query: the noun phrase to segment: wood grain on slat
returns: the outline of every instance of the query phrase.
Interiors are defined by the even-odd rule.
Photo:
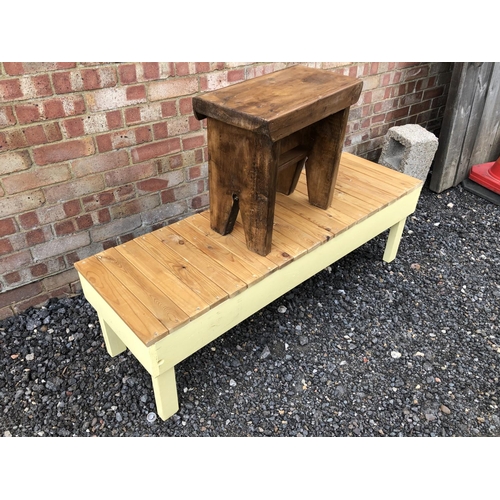
[[[110,306],[145,345],[150,345],[158,338],[160,338],[168,333],[164,325],[156,318],[151,313],[120,281],[101,264],[97,256],[92,256],[76,263],[78,270],[101,296],[103,297]]]
[[[231,233],[229,235],[223,236],[211,229],[209,220],[200,214],[196,214],[186,219],[186,221],[204,234],[214,239],[226,249],[239,258],[248,262],[261,274],[268,274],[277,268],[277,265],[265,257],[259,255],[249,250],[244,242],[240,240]]]
[[[419,180],[402,174],[394,170],[385,167],[376,163],[366,160],[344,153],[343,160],[344,165],[350,170],[354,170],[369,177],[377,178],[406,191],[416,188],[419,184]]]
[[[171,294],[171,299],[192,319],[202,314],[211,307],[179,279],[141,247],[136,241],[132,240],[117,247],[116,248],[127,260],[137,268],[149,279],[164,290],[175,290],[175,294]]]
[[[279,268],[281,268],[289,263],[293,261],[293,256],[288,253],[286,248],[279,246],[278,245],[280,239],[278,236],[278,243],[274,237],[272,244],[271,251],[265,258],[270,261]],[[236,221],[233,231],[230,235],[237,239],[246,246],[246,239],[240,217]],[[200,215],[210,221],[210,214],[208,210],[201,213]]]
[[[151,234],[147,234],[134,240],[145,249],[154,258],[178,278],[195,293],[199,296],[211,307],[215,306],[228,298],[228,294],[221,288],[193,266],[188,265],[178,254],[165,245]]]
[[[263,278],[252,265],[239,258],[219,244],[215,239],[205,236],[203,233],[184,221],[169,226],[172,230],[178,234],[183,238],[189,241],[200,251],[209,257],[214,261],[224,266],[233,274],[238,277],[248,285],[256,282]]]
[[[134,266],[119,252],[114,247],[99,254],[97,258],[122,284],[125,287],[170,331],[189,321],[190,317],[167,296],[165,291],[158,287]]]
[[[230,272],[224,267],[200,251],[197,247],[175,232],[170,227],[166,227],[151,233],[158,239],[181,257],[188,263],[199,271],[225,291],[230,298],[247,288],[246,283]]]

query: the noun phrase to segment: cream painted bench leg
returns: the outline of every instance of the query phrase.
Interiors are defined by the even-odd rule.
[[[406,220],[406,217],[391,227],[386,245],[385,251],[382,259],[386,262],[392,262],[396,257],[405,224]]]
[[[177,390],[175,375],[175,370],[173,367],[169,370],[164,372],[157,376],[152,376],[153,388],[158,416],[164,421],[173,415],[179,410]]]
[[[100,314],[98,314],[100,324],[107,351],[111,357],[117,356],[126,350],[126,346],[117,335],[106,322]]]

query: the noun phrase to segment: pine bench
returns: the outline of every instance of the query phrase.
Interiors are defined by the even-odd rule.
[[[347,153],[342,153],[332,204],[325,210],[312,206],[308,200],[305,173],[301,174],[294,193],[288,196],[277,193],[272,246],[270,253],[264,257],[247,249],[241,219],[237,220],[231,233],[224,236],[210,229],[210,215],[208,210],[75,263],[85,297],[97,311],[107,351],[113,357],[128,348],[151,375],[158,416],[165,420],[179,410],[174,368],[177,364],[279,297],[384,231],[390,230],[383,258],[387,263],[395,259],[406,218],[416,209],[423,182],[419,180]]]

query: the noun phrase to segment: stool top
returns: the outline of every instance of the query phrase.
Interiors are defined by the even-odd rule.
[[[343,109],[355,104],[359,98],[363,84],[361,80],[351,77],[334,74],[328,71],[298,65],[249,80],[204,94],[193,98],[193,106],[195,117],[200,120],[209,117],[234,126],[269,136],[272,141],[276,141]]]

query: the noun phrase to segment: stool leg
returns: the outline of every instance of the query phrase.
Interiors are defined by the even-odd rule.
[[[179,408],[175,375],[175,371],[173,367],[171,369],[155,377],[152,377],[153,388],[158,415],[162,420],[166,420],[178,411]]]
[[[274,143],[266,135],[258,134],[208,118],[207,127],[209,151],[210,217],[212,230],[224,235],[231,232],[240,209],[247,247],[260,255],[267,255],[271,249],[277,179],[277,172],[280,148],[279,142]]]
[[[329,116],[318,122],[311,127],[311,134],[312,148],[306,163],[306,178],[308,190],[309,202],[313,205],[326,210],[330,205],[332,200],[342,151],[349,113],[349,107],[334,114]]]
[[[384,262],[392,262],[396,257],[405,224],[406,218],[405,218],[390,228],[390,230],[383,258]]]
[[[116,334],[109,326],[99,313],[98,315],[101,329],[105,343],[106,348],[109,355],[113,357],[120,354],[126,350],[126,346]]]

